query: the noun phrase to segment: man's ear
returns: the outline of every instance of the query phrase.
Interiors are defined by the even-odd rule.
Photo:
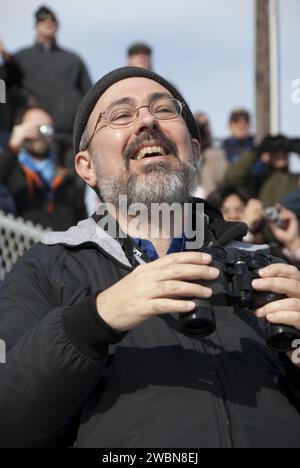
[[[83,151],[76,154],[75,159],[75,167],[76,171],[81,178],[92,188],[96,188],[97,184],[97,180],[96,173],[93,160],[91,154],[87,151]]]
[[[200,143],[197,139],[193,138],[192,137],[191,141],[194,155],[197,162],[201,161],[201,147]]]

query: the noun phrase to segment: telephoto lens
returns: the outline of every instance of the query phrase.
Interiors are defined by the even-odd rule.
[[[209,299],[195,298],[190,298],[196,305],[195,309],[192,312],[179,314],[180,329],[183,334],[193,337],[203,338],[212,334],[216,328],[216,324],[213,304],[214,298],[214,294],[219,294],[223,289],[223,282],[227,280],[222,275],[223,265],[226,258],[226,251],[221,247],[213,247],[201,250],[201,252],[207,253],[212,256],[212,262],[211,266],[220,270],[220,277],[215,280],[202,280],[200,284],[210,288],[213,290],[213,297]]]

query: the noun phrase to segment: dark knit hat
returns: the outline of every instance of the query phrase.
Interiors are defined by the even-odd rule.
[[[80,104],[75,119],[73,135],[73,141],[75,153],[76,155],[79,151],[80,142],[90,116],[97,102],[103,93],[111,86],[115,83],[122,80],[133,77],[142,77],[150,79],[160,84],[170,92],[174,98],[184,103],[183,117],[192,137],[200,141],[200,136],[198,126],[190,109],[182,96],[172,84],[159,75],[149,70],[137,67],[123,67],[114,70],[103,77],[87,92]]]
[[[47,7],[45,6],[41,6],[35,13],[36,23],[43,21],[48,18],[50,17],[54,22],[58,23],[57,17],[56,16],[54,12]]]

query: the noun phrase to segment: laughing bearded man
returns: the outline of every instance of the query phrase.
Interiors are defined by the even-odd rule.
[[[276,353],[268,347],[262,332],[266,316],[270,322],[290,325],[300,331],[300,273],[293,267],[276,263],[264,269],[253,287],[258,291],[270,291],[287,296],[256,311],[241,314],[232,306],[222,306],[216,316],[216,331],[206,338],[191,337],[181,332],[178,315],[192,312],[196,304],[191,298],[209,299],[213,293],[206,281],[218,279],[219,271],[211,266],[212,258],[200,250],[188,251],[185,234],[172,222],[168,239],[163,224],[157,237],[151,237],[148,225],[129,223],[121,213],[119,204],[120,196],[126,196],[128,205],[142,205],[149,209],[155,202],[182,205],[190,202],[200,156],[200,144],[197,125],[187,104],[177,90],[166,80],[153,72],[139,68],[127,67],[113,71],[98,81],[85,97],[78,111],[74,129],[75,166],[78,173],[97,193],[109,213],[125,236],[111,236],[101,225],[102,215],[98,213],[64,233],[49,233],[19,261],[0,289],[0,338],[6,342],[6,364],[0,365],[0,446],[5,447],[174,447],[300,447],[300,371],[293,353]],[[247,234],[245,224],[225,222],[220,213],[205,203],[205,228],[204,247],[218,244],[226,249],[231,242],[239,249],[254,248],[238,242]],[[204,201],[192,199],[194,208]]]

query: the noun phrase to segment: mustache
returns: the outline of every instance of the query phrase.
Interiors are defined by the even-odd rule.
[[[141,146],[148,142],[153,142],[154,141],[156,145],[165,147],[168,152],[174,154],[177,158],[178,154],[178,150],[176,144],[166,136],[160,132],[154,131],[149,132],[144,132],[137,136],[135,140],[128,145],[124,151],[123,155],[125,160],[127,161],[139,150]]]

